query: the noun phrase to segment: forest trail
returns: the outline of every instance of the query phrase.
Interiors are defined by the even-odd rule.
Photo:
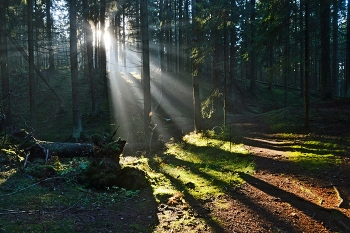
[[[205,204],[212,215],[219,219],[224,226],[224,232],[327,232],[350,232],[350,212],[349,207],[350,193],[349,172],[350,163],[348,157],[339,157],[341,163],[322,169],[309,170],[301,163],[293,161],[290,156],[293,151],[308,150],[301,147],[303,138],[285,139],[277,134],[267,134],[252,132],[243,137],[242,142],[253,157],[257,168],[255,174],[239,174],[245,182],[240,188],[221,197]],[[266,126],[255,124],[245,123],[245,126],[262,129]],[[217,202],[224,203],[227,208],[218,208]],[[247,128],[239,124],[242,130]]]

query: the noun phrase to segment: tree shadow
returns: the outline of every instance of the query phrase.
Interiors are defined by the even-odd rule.
[[[201,166],[185,161],[174,158],[171,159],[171,164],[178,165],[180,164],[184,166],[189,167],[191,172],[207,180],[210,180],[214,186],[216,186],[220,189],[226,189],[225,193],[231,197],[232,199],[237,200],[242,203],[246,206],[253,212],[257,215],[265,220],[271,225],[277,227],[284,228],[293,229],[293,226],[288,222],[280,218],[257,203],[253,202],[249,197],[244,194],[239,192],[238,189],[232,188],[232,184],[220,180],[213,176],[207,174],[207,173],[200,171]],[[179,190],[184,194],[186,200],[194,210],[202,216],[207,222],[207,224],[213,228],[215,232],[225,232],[222,226],[217,223],[218,222],[212,220],[213,216],[203,207],[204,203],[205,202],[197,200],[194,196],[189,193],[188,188],[182,181],[164,172],[163,173],[175,186]],[[229,170],[225,169],[220,169],[220,171],[233,172]],[[202,166],[205,167],[204,163]]]
[[[278,198],[284,202],[288,203],[312,219],[316,221],[321,225],[324,225],[330,229],[337,231],[345,231],[349,230],[345,224],[349,222],[349,218],[341,212],[335,209],[329,209],[319,206],[301,198],[294,194],[288,192],[244,172],[238,172],[239,176],[248,184],[260,190],[273,197]],[[268,172],[275,173],[298,175],[302,173],[302,169],[297,169],[298,165],[289,161],[279,161],[263,157],[252,155],[241,155],[238,153],[225,152],[225,159],[230,154],[235,162],[239,163],[239,158],[244,159],[248,156],[257,162],[259,169],[263,169]],[[234,199],[238,200],[260,216],[263,216],[265,220],[275,226],[280,226],[296,232],[299,232],[294,225],[263,207],[244,194],[228,189],[225,193],[229,195]],[[219,187],[230,187],[232,185],[202,171],[201,168],[207,166],[208,158],[203,158],[203,164],[196,164],[176,158],[174,155],[166,155],[171,157],[165,161],[176,166],[182,165],[190,168],[191,172],[207,180],[212,181],[212,184]],[[180,181],[169,174],[163,174],[169,179],[178,186],[180,190],[185,192],[185,196],[189,195],[191,200],[189,203],[194,206],[198,206],[198,201],[186,191],[189,188]],[[211,159],[221,159],[214,155],[223,154],[223,151],[219,148],[209,146],[197,147],[198,151],[208,151],[215,156]],[[231,173],[235,171],[216,166],[210,166],[211,169],[215,169],[222,172]],[[312,173],[302,174],[308,178],[319,179],[316,175],[314,178]],[[185,148],[197,146],[183,142]],[[260,167],[260,162],[266,166]],[[201,212],[203,208],[196,207]],[[219,227],[213,224],[212,228]],[[210,217],[208,213],[205,217]],[[288,168],[293,167],[293,169]]]
[[[348,217],[341,212],[337,210],[324,208],[301,198],[292,193],[283,190],[249,174],[244,173],[240,173],[240,177],[244,179],[247,183],[272,196],[280,198],[281,200],[290,204],[311,218],[319,222],[325,224],[329,228],[335,231],[345,232],[349,230],[346,224],[342,225],[341,223],[348,223],[350,220]],[[332,226],[329,222],[333,222]]]
[[[217,222],[213,220],[212,215],[211,217],[209,211],[204,208],[202,203],[189,193],[187,188],[185,184],[184,184],[179,180],[166,173],[163,173],[166,178],[170,180],[173,185],[184,194],[186,201],[197,214],[204,219],[207,224],[215,231],[213,232],[225,232],[224,228]]]
[[[262,138],[242,137],[241,142],[248,146],[252,146],[257,147],[264,148],[272,150],[287,152],[288,151],[293,152],[308,153],[312,153],[318,155],[339,154],[339,155],[343,154],[342,148],[337,148],[333,147],[333,148],[325,145],[326,141],[319,141],[319,145],[307,144],[301,144],[301,142],[283,142],[283,138],[266,138],[260,137]]]

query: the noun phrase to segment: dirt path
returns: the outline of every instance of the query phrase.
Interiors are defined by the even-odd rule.
[[[244,143],[255,158],[257,170],[255,175],[241,174],[246,183],[238,190],[211,202],[206,203],[206,208],[210,210],[211,214],[220,219],[224,226],[224,232],[346,232],[350,232],[349,187],[349,180],[345,171],[348,171],[349,159],[343,159],[342,166],[335,166],[325,171],[320,170],[312,171],[307,171],[297,164],[290,162],[287,158],[287,149],[296,142],[277,139],[272,135],[257,135],[253,137],[244,137]],[[226,208],[217,208],[217,202],[221,203]],[[343,198],[342,204],[340,198]]]

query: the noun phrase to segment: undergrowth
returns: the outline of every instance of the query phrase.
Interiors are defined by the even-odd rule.
[[[34,164],[25,169],[7,166],[0,174],[0,213],[1,223],[0,228],[6,232],[14,231],[19,232],[27,231],[32,232],[73,232],[79,230],[80,225],[72,219],[73,213],[85,213],[78,218],[86,216],[87,211],[104,216],[93,221],[81,220],[93,232],[103,226],[116,232],[122,231],[123,226],[108,221],[117,217],[120,221],[124,220],[122,214],[131,205],[134,211],[161,213],[157,216],[146,216],[151,220],[147,228],[138,223],[128,224],[132,232],[163,232],[168,229],[180,232],[193,232],[206,231],[211,221],[220,224],[220,220],[206,216],[200,216],[193,210],[195,206],[208,200],[213,200],[237,189],[243,184],[242,174],[254,174],[256,169],[255,158],[249,151],[249,147],[241,143],[232,136],[233,129],[225,127],[217,127],[206,132],[186,135],[179,141],[172,141],[167,144],[165,150],[149,157],[121,157],[120,162],[123,167],[133,167],[145,172],[152,193],[144,199],[142,190],[128,190],[114,186],[108,187],[101,191],[90,189],[80,184],[81,175],[88,167],[89,161],[85,159],[59,160],[55,158],[51,163],[39,168]],[[309,170],[324,169],[342,162],[337,155],[344,153],[344,147],[330,138],[318,138],[311,135],[305,135],[290,133],[282,133],[274,136],[283,140],[292,142],[286,156],[289,161],[299,164]],[[17,158],[13,151],[2,150],[2,154],[7,154],[9,158],[2,157],[3,161],[7,163],[12,159],[18,163],[24,163],[21,159]],[[230,208],[225,203],[213,202],[219,209]],[[49,177],[37,175],[55,170]],[[17,219],[10,217],[14,215],[21,216]],[[162,217],[173,221],[162,220]]]

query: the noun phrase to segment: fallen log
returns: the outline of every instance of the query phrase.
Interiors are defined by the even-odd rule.
[[[92,156],[93,152],[94,144],[88,143],[75,143],[59,142],[37,141],[37,143],[31,147],[36,147],[34,146],[38,145],[45,149],[49,151],[49,155],[53,156],[54,155],[62,158],[83,157]],[[31,150],[31,148],[28,149]]]
[[[60,158],[87,157],[91,156],[98,157],[107,157],[112,158],[113,156],[115,162],[119,163],[119,159],[120,155],[123,151],[126,141],[119,139],[114,141],[112,138],[115,134],[115,133],[110,137],[99,137],[99,140],[96,140],[97,136],[94,136],[93,139],[94,143],[80,143],[62,142],[58,142],[42,141],[37,139],[30,134],[26,131],[22,129],[23,130],[16,129],[10,134],[9,140],[14,144],[18,145],[18,150],[23,150],[26,156],[26,162],[27,160],[31,161],[38,158],[43,159],[46,161],[53,156],[56,156]]]
[[[116,186],[118,187],[135,190],[146,187],[148,183],[145,172],[134,167],[122,167],[120,164],[120,155],[122,154],[126,141],[119,138],[117,140],[113,140],[117,130],[112,135],[92,135],[92,139],[93,143],[80,143],[58,142],[41,141],[36,139],[24,130],[16,130],[11,135],[9,139],[16,143],[21,150],[23,150],[26,156],[24,167],[26,167],[27,163],[37,159],[45,160],[45,165],[49,158],[56,156],[55,159],[60,158],[85,157],[89,156],[91,161],[84,173],[84,178],[82,179],[82,183],[88,186],[98,189],[103,189]],[[42,169],[39,173],[39,178],[47,178],[56,173],[54,168],[50,167],[45,167],[43,164]],[[35,168],[36,172],[39,168]]]
[[[40,158],[46,161],[53,156],[57,156],[61,158],[83,157],[92,156],[94,147],[94,143],[78,143],[62,142],[58,142],[42,141],[37,139],[30,134],[24,130],[15,129],[8,138],[14,144],[18,145],[18,150],[23,150],[26,156],[26,162],[29,158],[29,161]]]

